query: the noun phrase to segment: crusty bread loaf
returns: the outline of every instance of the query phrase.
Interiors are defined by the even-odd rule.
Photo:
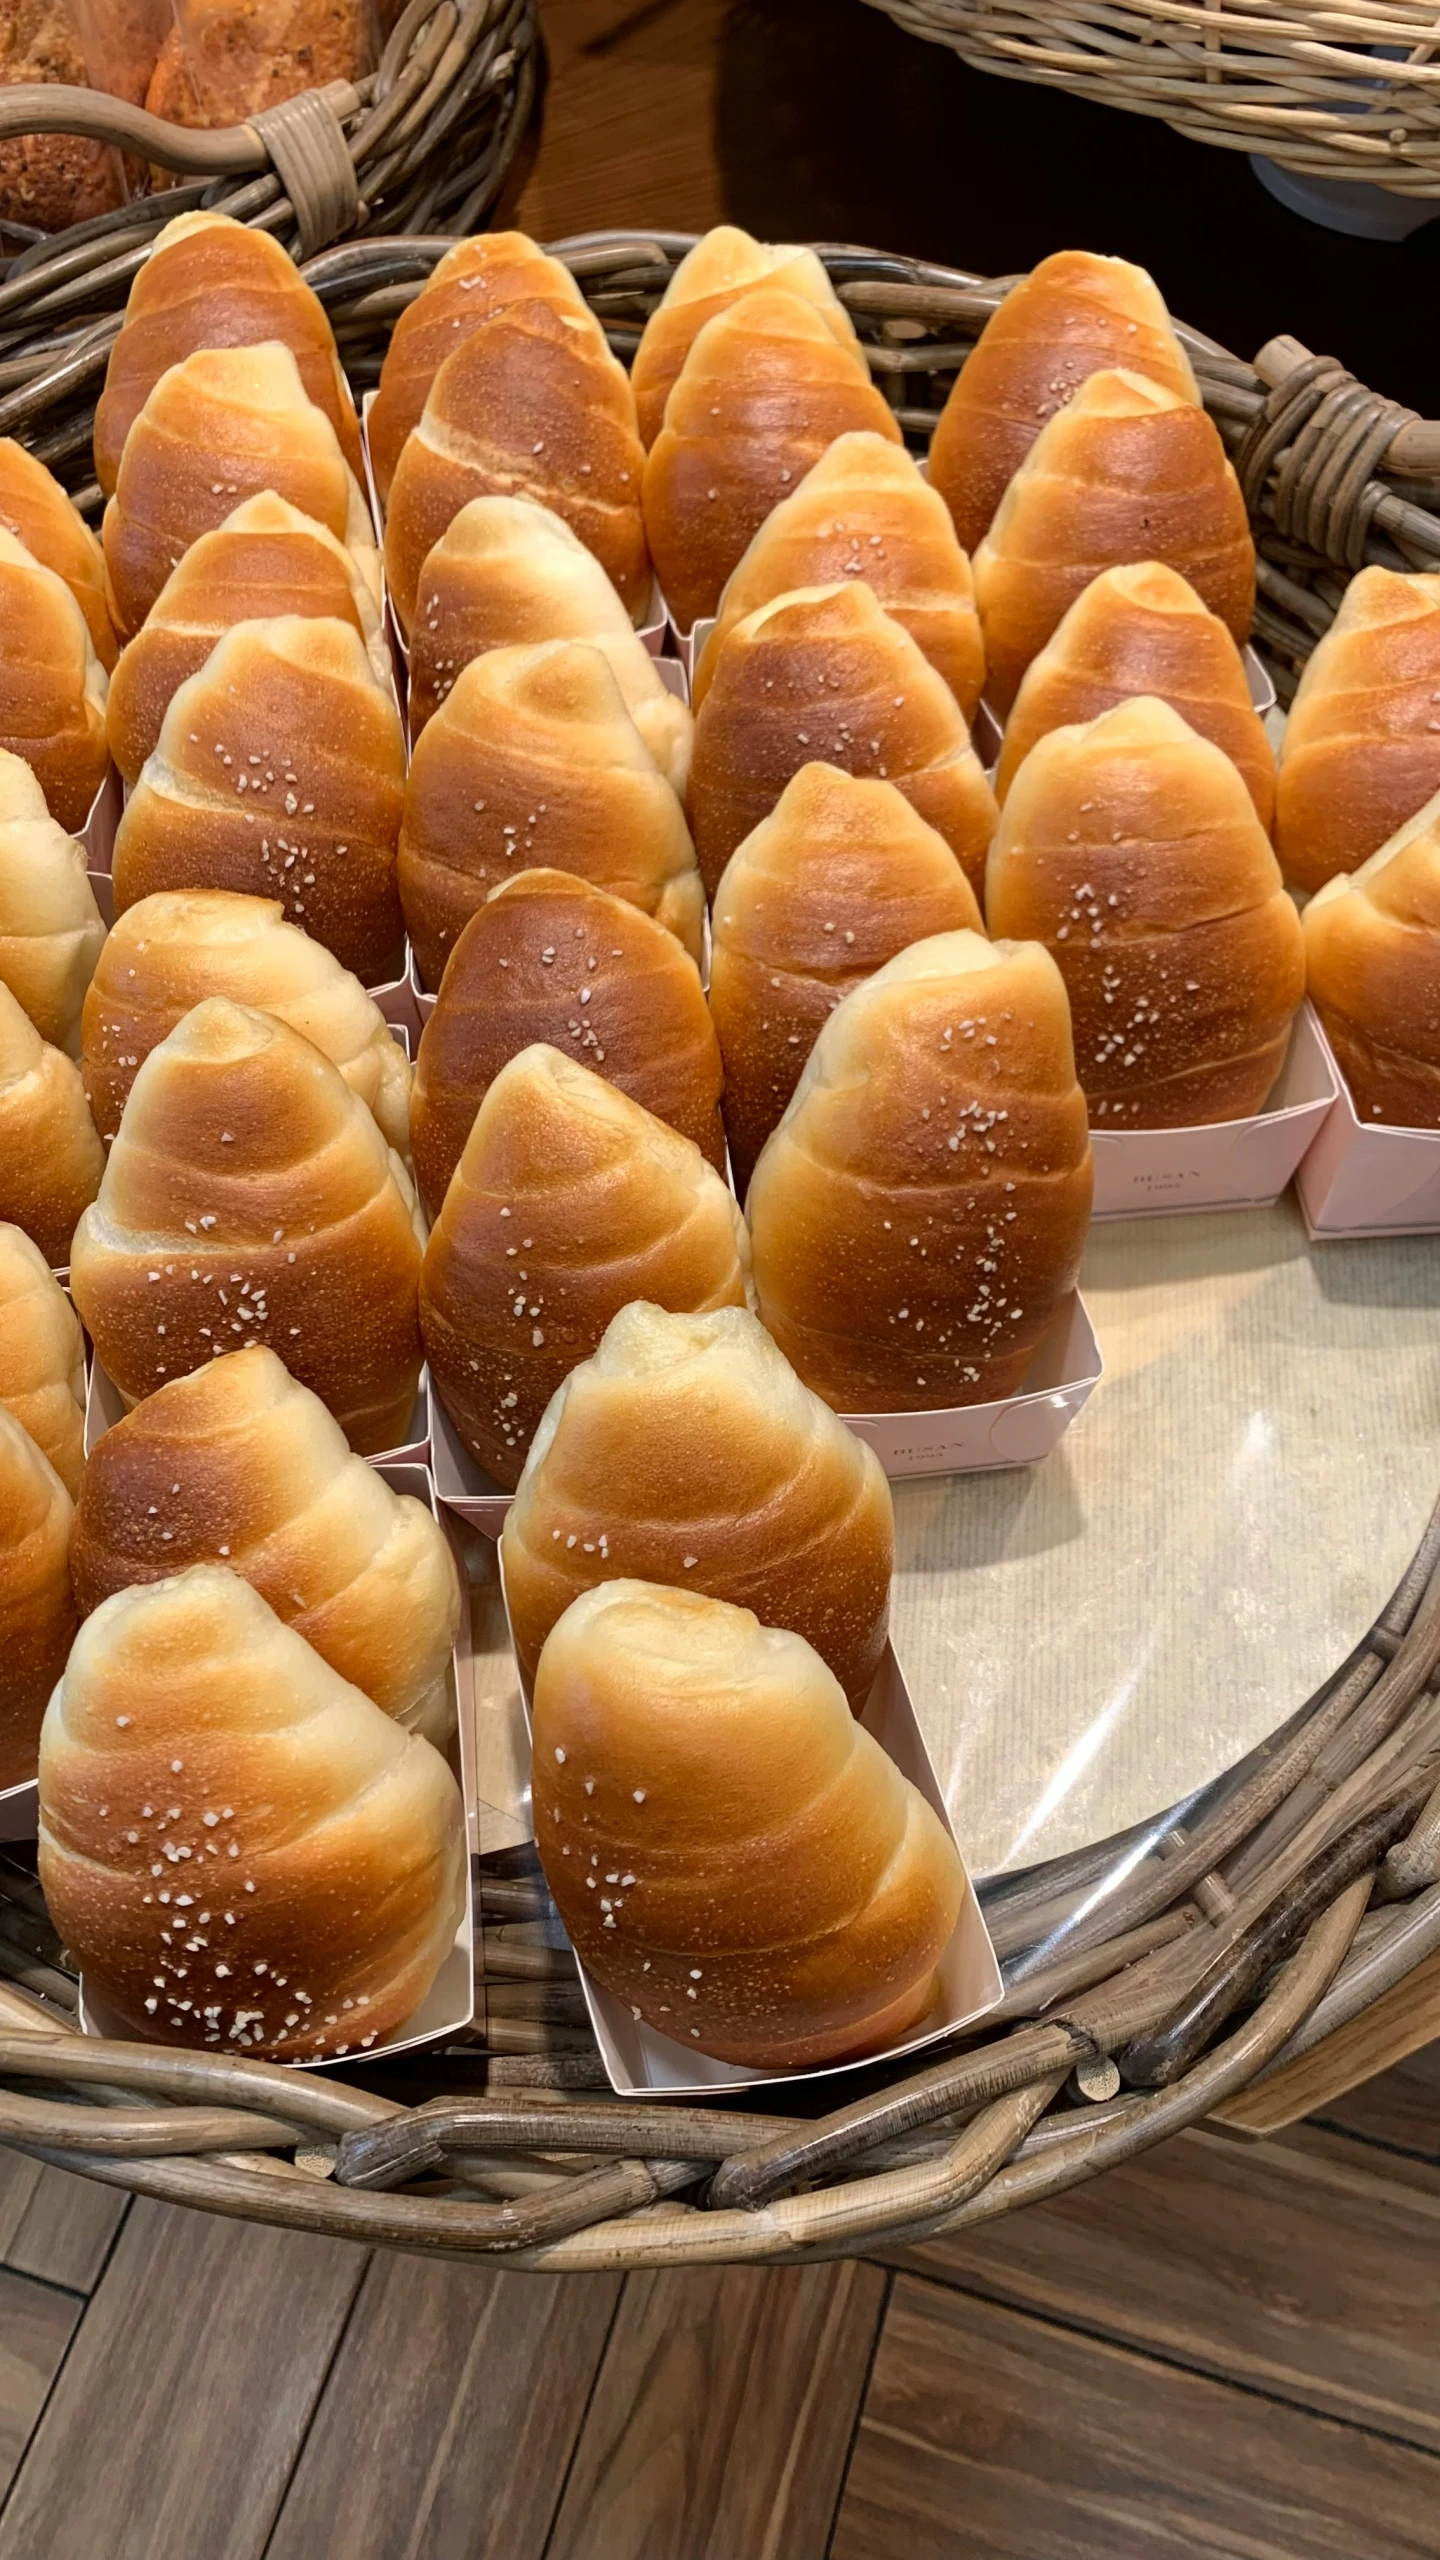
[[[402,631],[410,631],[423,562],[461,507],[476,497],[494,494],[528,496],[559,514],[602,564],[635,623],[645,619],[652,575],[640,505],[644,455],[636,430],[633,392],[592,315],[528,298],[504,304],[461,340],[436,373],[419,423],[404,442],[390,487],[386,513],[385,558],[391,603]]]
[[[1245,668],[1233,635],[1175,569],[1155,561],[1107,570],[1084,588],[1025,674],[1008,719],[993,782],[1002,805],[1020,764],[1038,739],[1058,727],[1087,723],[1123,702],[1144,694],[1168,702],[1195,732],[1218,745],[1241,772],[1263,828],[1270,829],[1275,802],[1275,757],[1263,724],[1252,705]]]
[[[692,344],[666,404],[664,421],[644,466],[644,515],[651,556],[673,618],[683,631],[718,608],[724,586],[772,508],[795,489],[837,436],[864,429],[898,445],[902,434],[856,343],[840,337],[816,304],[780,287],[756,287],[706,321]]]
[[[1337,873],[1352,871],[1381,847],[1440,790],[1440,576],[1368,566],[1351,579],[1335,619],[1306,664],[1288,714],[1277,774],[1275,841],[1285,878],[1296,888],[1312,892]]]
[[[408,709],[412,739],[418,736],[471,660],[497,647],[561,640],[588,642],[604,655],[637,728],[666,779],[682,794],[687,779],[693,726],[687,704],[668,690],[605,571],[560,516],[528,498],[497,496],[474,499],[461,509],[422,566],[410,646]]]
[[[104,1164],[104,1152],[87,1105],[79,1069],[64,1052],[44,1041],[7,987],[0,981],[0,1219],[19,1225],[36,1243],[53,1269],[68,1264],[72,1236],[81,1211],[96,1197]]]
[[[531,865],[570,871],[653,915],[699,961],[705,897],[683,808],[636,727],[605,655],[583,641],[554,640],[489,651],[466,666],[443,706],[417,741],[405,789],[398,872],[404,915],[423,981],[436,989],[461,930],[496,885]]]
[[[49,1911],[90,1986],[140,2036],[295,2061],[362,2053],[405,2022],[422,2002],[453,1942],[464,1908],[465,1827],[460,1792],[441,1755],[346,1682],[234,1571],[201,1563],[168,1580],[119,1592],[83,1622],[44,1724],[40,1756],[40,1870]]]
[[[373,1114],[388,1144],[408,1157],[410,1069],[407,1057],[360,983],[324,946],[285,921],[280,902],[217,890],[159,892],[124,911],[107,941],[85,1002],[82,1061],[86,1092],[102,1139],[114,1138],[139,1067],[197,1002],[218,995],[275,1016],[322,1050]]]
[[[723,1110],[735,1181],[742,1199],[764,1142],[781,1117],[821,1028],[846,994],[909,944],[952,929],[985,930],[975,895],[949,846],[891,783],[852,777],[825,763],[802,766],[768,817],[736,848],[716,892],[709,1001],[726,1073]]]
[[[112,147],[65,132],[22,131],[0,144],[0,219],[50,233],[116,211],[126,201],[127,185],[123,156]],[[55,82],[71,86],[112,86],[136,105],[143,100],[149,68],[142,58],[126,65],[122,46],[111,47],[112,79],[102,82],[89,58],[96,20],[80,21],[73,0],[9,0],[0,14],[0,86]],[[101,26],[122,16],[117,0],[98,0]],[[134,79],[123,76],[132,67]]]
[[[396,852],[404,794],[404,742],[393,690],[378,681],[357,631],[340,620],[284,615],[268,622],[241,623],[224,633],[198,673],[177,687],[164,716],[159,740],[122,814],[112,855],[117,913],[158,891],[222,889],[281,899],[287,918],[323,944],[368,987],[393,979],[402,965],[403,929],[396,875]]]
[[[1141,696],[1082,726],[1054,730],[1033,748],[1012,783],[989,864],[986,919],[994,935],[1044,942],[1060,969],[1069,994],[1079,1078],[1096,1128],[1190,1127],[1245,1117],[1260,1110],[1283,1064],[1293,1016],[1304,994],[1303,937],[1267,837],[1235,765],[1209,740],[1198,737],[1167,703]]]
[[[0,438],[0,526],[15,536],[32,556],[63,579],[82,610],[94,651],[107,672],[116,664],[117,644],[106,603],[103,556],[99,542],[61,485],[39,460],[14,438]]]
[[[535,1680],[533,1787],[537,1846],[566,1932],[593,1978],[684,2049],[767,2070],[800,2070],[877,2051],[918,2027],[936,1999],[935,1970],[958,1921],[966,1888],[958,1854],[936,1813],[850,1713],[840,1685],[808,1643],[720,1599],[621,1579],[577,1598],[549,1636]]]
[[[930,447],[930,477],[951,510],[960,542],[972,552],[991,524],[1002,495],[1045,425],[1091,374],[1123,365],[1192,404],[1200,402],[1193,371],[1155,283],[1145,270],[1118,258],[1067,249],[1048,256],[1012,287],[987,323],[949,395]]]
[[[69,1493],[51,1465],[9,1409],[0,1404],[0,1645],[3,1649],[4,1679],[0,1686],[0,1789],[34,1779],[41,1722],[51,1692],[62,1673],[77,1623],[68,1559],[73,1509]]]
[[[81,1007],[105,938],[105,930],[86,871],[84,851],[49,814],[40,784],[28,763],[0,749],[0,977],[45,1040],[73,1056],[79,1055]]]
[[[150,112],[184,128],[210,130],[243,124],[293,96],[337,82],[356,83],[376,69],[378,26],[373,0],[180,0],[160,46],[144,102]]]
[[[884,612],[864,581],[797,591],[762,606],[734,626],[719,653],[697,723],[686,804],[703,881],[712,898],[734,848],[773,810],[788,782],[806,763],[823,760],[851,773],[890,780],[948,843],[978,894],[998,811],[953,695],[900,623]]]
[[[428,1242],[421,1282],[419,1319],[432,1378],[467,1449],[502,1486],[514,1488],[542,1413],[568,1373],[593,1351],[616,1311],[639,1296],[680,1311],[745,1304],[750,1242],[733,1195],[696,1146],[592,1070],[545,1044],[534,1044],[507,1062],[487,1088]]]
[[[458,1575],[444,1532],[422,1501],[395,1493],[378,1472],[350,1450],[340,1427],[316,1396],[293,1379],[273,1350],[258,1341],[158,1390],[97,1440],[87,1463],[71,1542],[77,1607],[87,1616],[120,1589],[164,1579],[195,1563],[223,1563],[246,1580],[339,1673],[400,1723],[442,1744],[455,1721],[449,1667],[462,1611]]]
[[[1038,943],[991,943],[963,931],[913,944],[847,997],[822,1030],[785,1115],[761,1154],[747,1198],[759,1314],[804,1381],[841,1412],[927,1410],[997,1400],[1017,1391],[1060,1303],[1074,1287],[1092,1204],[1091,1152],[1063,979]]]
[[[1356,871],[1335,875],[1310,899],[1302,914],[1308,987],[1361,1121],[1414,1128],[1440,1129],[1440,797],[1439,793]]]
[[[64,579],[42,564],[12,534],[0,527],[0,748],[23,758],[36,775],[52,818],[70,834],[81,832],[107,769],[105,671],[93,648],[84,614]]]
[[[983,686],[984,657],[970,563],[955,538],[947,509],[904,448],[871,430],[838,436],[793,493],[771,511],[725,585],[715,623],[693,670],[692,701],[697,710],[707,692],[724,638],[737,622],[761,605],[797,589],[862,578],[888,613],[902,624],[953,692],[967,721],[973,719]]]
[[[1187,398],[1129,370],[1095,372],[1043,429],[1003,495],[989,531],[973,556],[975,586],[985,644],[987,700],[1000,717],[1007,715],[1023,676],[1080,592],[1107,567],[1155,559],[1179,571],[1240,643],[1248,637],[1255,596],[1255,554],[1243,497],[1214,422]]]
[[[97,1199],[75,1235],[71,1291],[105,1369],[129,1403],[251,1340],[267,1341],[295,1376],[317,1393],[362,1454],[403,1445],[421,1364],[416,1305],[423,1236],[409,1178],[368,1111],[319,1049],[272,1016],[213,997],[196,1006],[146,1060],[135,1080]]]
[[[0,1224],[0,1400],[57,1473],[72,1499],[79,1491],[83,1461],[83,1422],[86,1386],[83,1332],[73,1308],[38,1247],[17,1225]]]
[[[704,234],[679,263],[657,308],[646,323],[631,369],[641,436],[648,450],[660,431],[668,398],[700,329],[717,314],[759,287],[789,292],[816,308],[840,345],[858,349],[854,327],[815,251],[791,244],[762,244],[734,225],[722,224]]]
[[[438,1001],[421,1035],[411,1106],[412,1145],[419,1189],[431,1214],[437,1216],[484,1094],[506,1061],[538,1041],[604,1073],[605,1079],[695,1143],[717,1170],[724,1170],[720,1053],[695,965],[673,936],[632,905],[568,873],[535,868],[502,883],[465,926],[447,966]]]

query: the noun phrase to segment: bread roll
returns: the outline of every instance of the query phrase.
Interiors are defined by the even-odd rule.
[[[1440,1129],[1440,798],[1439,793],[1356,871],[1334,876],[1306,905],[1302,918],[1308,987],[1361,1121],[1404,1127]]]
[[[1356,870],[1440,789],[1440,576],[1366,567],[1351,580],[1334,621],[1307,662],[1289,712],[1278,764],[1275,841],[1285,878],[1299,890],[1314,891],[1337,873]]]
[[[704,895],[684,810],[632,720],[615,677],[601,651],[583,642],[557,640],[489,651],[464,669],[447,700],[417,742],[407,780],[399,848],[399,884],[405,919],[425,986],[437,988],[460,931],[496,885],[530,866],[569,871],[638,907],[675,935],[698,962],[702,946]]]
[[[1091,1208],[1092,1168],[1084,1099],[1077,1081],[1064,981],[1043,948],[955,932],[912,945],[847,997],[822,1030],[785,1114],[759,1159],[747,1198],[759,1315],[805,1382],[840,1412],[932,1410],[1001,1399],[1017,1391],[1061,1301],[1074,1289]]]
[[[0,977],[45,1040],[73,1056],[79,1055],[81,1006],[106,936],[80,847],[49,814],[42,789],[31,767],[20,758],[0,749]]]
[[[120,209],[127,192],[125,164],[117,149],[64,132],[51,133],[22,130],[0,143],[0,221],[52,233]],[[39,83],[84,86],[91,84],[88,49],[71,0],[9,0],[0,14],[0,88]]]
[[[7,987],[0,981],[0,1219],[19,1225],[37,1245],[52,1268],[68,1264],[72,1234],[82,1210],[97,1196],[105,1155],[87,1105],[78,1067],[62,1051],[44,1041]]]
[[[31,555],[65,581],[81,610],[96,655],[107,672],[116,665],[117,645],[106,602],[103,556],[99,542],[62,486],[34,455],[13,438],[0,438],[0,525],[17,539]]]
[[[504,1064],[485,1093],[426,1249],[420,1296],[421,1331],[433,1380],[467,1449],[501,1486],[514,1489],[542,1412],[577,1361],[589,1357],[617,1310],[639,1296],[682,1311],[745,1304],[750,1244],[737,1205],[722,1178],[690,1142],[590,1069],[539,1043]]]
[[[259,1341],[159,1389],[96,1441],[87,1464],[71,1541],[77,1607],[87,1616],[120,1589],[164,1579],[195,1563],[222,1563],[238,1574],[340,1674],[401,1724],[442,1744],[455,1720],[449,1669],[462,1609],[458,1575],[444,1532],[423,1502],[395,1493],[376,1470],[350,1451],[340,1427],[316,1397],[292,1378],[273,1350]]]
[[[130,287],[121,329],[112,347],[94,421],[95,476],[107,498],[115,492],[127,434],[163,374],[198,351],[278,343],[290,348],[306,395],[328,418],[352,473],[363,470],[358,422],[326,310],[280,242],[267,233],[218,212],[196,211],[181,215],[161,229]]]
[[[1042,429],[1092,374],[1122,365],[1196,406],[1200,398],[1192,368],[1154,281],[1145,270],[1121,259],[1071,250],[1054,253],[1017,281],[988,321],[947,399],[930,447],[930,477],[951,510],[959,540],[972,553],[988,529],[1007,485],[1027,457]]]
[[[473,500],[461,509],[422,566],[411,638],[408,705],[412,739],[446,701],[460,673],[475,658],[496,647],[564,640],[588,642],[605,656],[629,712],[657,765],[677,792],[684,792],[693,726],[687,705],[668,690],[605,571],[560,516],[529,499],[492,496]]]
[[[109,609],[121,642],[134,636],[190,543],[221,524],[247,498],[270,490],[325,526],[362,561],[375,542],[360,488],[328,416],[309,398],[291,348],[272,340],[258,345],[200,349],[160,374],[129,429],[102,527]]]
[[[697,723],[686,804],[702,876],[711,899],[734,848],[773,810],[789,780],[808,762],[825,761],[853,774],[890,780],[948,843],[977,893],[983,886],[985,855],[997,820],[997,809],[954,697],[901,624],[882,610],[868,584],[859,581],[798,591],[764,605],[735,625],[720,651]]]
[[[62,1674],[77,1622],[67,1556],[74,1508],[63,1482],[10,1410],[0,1404],[0,1639],[6,1672],[0,1694],[0,1788],[12,1788],[35,1778],[41,1721],[51,1692]]]
[[[319,1395],[362,1454],[402,1445],[418,1381],[420,1358],[416,1304],[423,1239],[409,1178],[368,1111],[318,1049],[271,1015],[213,997],[196,1006],[147,1059],[135,1079],[97,1199],[75,1235],[71,1291],[105,1369],[129,1403],[253,1339],[270,1342],[293,1375]]]
[[[643,460],[629,381],[590,314],[528,298],[506,304],[460,341],[434,377],[420,421],[406,440],[396,465],[387,503],[385,557],[391,602],[402,631],[410,632],[423,562],[461,508],[476,497],[496,494],[529,497],[560,515],[601,563],[635,622],[643,620],[650,600],[651,572],[641,511]]]
[[[165,714],[179,685],[199,671],[222,636],[237,624],[291,615],[341,620],[361,637],[377,682],[393,690],[393,672],[379,606],[360,561],[326,528],[269,491],[240,505],[216,530],[200,536],[180,558],[141,629],[124,650],[111,682],[106,715],[111,755],[132,788],[159,740]]]
[[[598,1983],[683,2048],[763,2070],[800,2070],[873,2053],[919,2027],[936,1998],[936,1967],[954,1931],[967,1889],[957,1851],[935,1812],[849,1712],[842,1688],[805,1641],[721,1600],[628,1580],[607,1582],[573,1602],[548,1639],[535,1682],[533,1786],[537,1844],[560,1916],[579,1957]]]
[[[967,721],[973,720],[983,686],[984,659],[970,563],[957,544],[947,510],[903,447],[869,431],[840,435],[793,492],[768,515],[724,587],[717,619],[694,669],[691,699],[697,710],[709,687],[725,636],[755,608],[797,589],[862,578],[888,613],[902,624],[952,691]]]
[[[1232,634],[1179,574],[1158,561],[1109,569],[1086,586],[1065,614],[1050,641],[1028,667],[1007,722],[993,782],[1002,805],[1021,762],[1040,738],[1058,727],[1082,724],[1128,700],[1144,694],[1168,702],[1194,732],[1220,746],[1243,776],[1262,826],[1268,831],[1275,811],[1275,757],[1263,724],[1252,704],[1244,664]]]
[[[286,615],[270,621],[243,623],[224,633],[198,673],[179,685],[164,716],[159,740],[121,817],[112,858],[117,913],[160,891],[221,889],[280,899],[285,913],[369,987],[393,979],[403,964],[403,929],[395,862],[406,776],[403,737],[393,690],[377,681],[359,634],[341,620]]]
[[[39,562],[12,534],[0,527],[0,748],[21,757],[36,775],[52,818],[70,834],[81,832],[107,769],[105,671],[93,648],[83,611],[63,579]]]
[[[838,435],[865,429],[898,446],[902,434],[887,401],[871,381],[863,354],[853,341],[841,340],[817,306],[788,290],[758,287],[705,323],[694,340],[666,405],[664,421],[644,466],[644,518],[651,555],[672,616],[682,630],[717,610],[724,586],[771,509],[792,492]]]
[[[709,1002],[725,1067],[724,1117],[736,1184],[742,1198],[764,1142],[781,1117],[819,1032],[844,995],[910,944],[944,931],[984,929],[975,895],[949,846],[890,782],[856,779],[825,763],[802,766],[768,817],[741,843],[727,866],[716,893]]]
[[[463,1917],[465,1838],[460,1792],[441,1755],[346,1682],[234,1572],[202,1563],[166,1581],[118,1592],[83,1623],[43,1727],[40,1761],[40,1875],[50,1914],[90,1985],[136,2034],[173,2044],[221,2047],[277,2060],[316,2060],[365,2051],[412,2016],[430,1989]]]
[[[79,1490],[83,1461],[83,1423],[86,1387],[83,1333],[78,1318],[38,1247],[17,1225],[0,1225],[0,1400],[52,1467],[73,1500]]]
[[[86,1093],[102,1138],[114,1138],[139,1067],[195,1004],[220,995],[275,1016],[323,1052],[373,1114],[388,1144],[404,1157],[409,1153],[410,1063],[370,997],[324,946],[286,922],[279,901],[204,890],[157,893],[126,910],[111,933],[85,1002],[83,1064]]]
[[[333,83],[357,84],[376,71],[380,10],[372,0],[172,0],[173,18],[160,45],[145,100],[149,112],[190,130],[216,130],[248,123],[273,106],[311,89],[323,91]],[[324,164],[323,151],[313,169],[312,185]]]
[[[1133,371],[1095,372],[1043,430],[1006,491],[972,565],[986,653],[986,698],[999,716],[1007,715],[1027,666],[1046,644],[1080,591],[1105,569],[1130,562],[1159,560],[1182,574],[1240,644],[1248,637],[1255,597],[1255,554],[1242,494],[1216,427],[1204,410]]]
[[[437,1216],[486,1090],[508,1060],[538,1041],[604,1073],[606,1080],[692,1141],[720,1172],[725,1168],[720,1054],[695,965],[673,937],[632,905],[564,872],[536,868],[501,884],[465,927],[452,954],[434,1010],[421,1035],[411,1106],[412,1145],[419,1189],[431,1214]]]
[[[1046,943],[1069,992],[1078,1072],[1096,1128],[1209,1125],[1259,1112],[1284,1062],[1293,1015],[1304,994],[1303,937],[1268,840],[1235,765],[1164,702],[1141,696],[1082,726],[1053,730],[1026,757],[1007,800],[989,866],[986,919],[993,934]]]
[[[734,225],[721,224],[702,236],[679,263],[661,300],[645,326],[631,367],[640,432],[647,449],[654,443],[663,421],[667,400],[701,328],[716,315],[759,287],[791,293],[816,309],[840,345],[859,350],[853,325],[814,250],[798,246],[762,244]]]

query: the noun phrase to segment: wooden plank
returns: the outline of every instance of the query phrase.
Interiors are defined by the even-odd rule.
[[[1377,2074],[1402,2061],[1440,2035],[1440,1954],[1439,1950],[1387,1994],[1335,2035],[1216,2110],[1216,2120],[1257,2135],[1270,2134],[1315,2112],[1328,2112],[1333,2102]]]
[[[539,147],[512,218],[539,240],[551,240],[601,225],[703,230],[720,219],[725,209],[712,132],[720,46],[725,12],[722,0],[548,0],[543,15],[550,78],[542,104]]]
[[[1317,2111],[1318,2122],[1371,2144],[1384,2145],[1432,2161],[1440,2161],[1440,2042],[1429,2043],[1405,2061],[1325,2103]]]
[[[18,2153],[0,2150],[0,2263],[76,2292],[89,2292],[97,2282],[113,2239],[124,2217],[127,2201],[123,2194],[98,2182],[26,2159]]]
[[[266,2554],[266,2560],[313,2560],[322,2551],[364,2560],[540,2560],[620,2289],[618,2276],[557,2278],[419,2261],[385,2252],[373,2259]]]
[[[1223,2560],[1435,2560],[1437,2471],[1431,2456],[903,2275],[891,2298],[831,2549],[831,2560]]]
[[[546,2560],[735,2560],[823,2560],[887,2288],[878,2269],[852,2262],[807,2269],[725,2268],[630,2276],[625,2288]]]
[[[0,2497],[8,2489],[84,2308],[74,2295],[0,2269]]]

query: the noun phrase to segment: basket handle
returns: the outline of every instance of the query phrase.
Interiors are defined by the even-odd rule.
[[[1383,468],[1402,476],[1428,480],[1440,478],[1440,422],[1409,416],[1397,429],[1383,456]],[[1316,362],[1310,350],[1293,337],[1279,335],[1266,342],[1254,359],[1254,373],[1271,389],[1277,388],[1302,367]]]
[[[89,88],[58,84],[18,84],[0,89],[0,143],[34,134],[67,134],[113,146],[133,156],[194,178],[248,174],[269,168],[273,159],[263,130],[281,109],[269,109],[252,121],[214,130],[187,129]],[[336,82],[303,94],[323,107],[338,125],[364,104],[364,93],[348,82]]]

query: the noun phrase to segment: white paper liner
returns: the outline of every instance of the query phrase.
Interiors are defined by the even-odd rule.
[[[1335,1106],[1339,1080],[1309,1004],[1297,1014],[1284,1065],[1262,1112],[1242,1120],[1183,1128],[1120,1130],[1091,1125],[1095,1171],[1094,1219],[1151,1216],[1270,1205],[1286,1187]]]
[[[1031,1465],[1046,1457],[1075,1420],[1103,1375],[1103,1358],[1084,1302],[1076,1291],[1062,1304],[1032,1360],[1022,1387],[1010,1397],[989,1403],[918,1411],[842,1415],[849,1429],[874,1449],[890,1481]]]
[[[1336,1086],[1336,1100],[1298,1169],[1296,1187],[1310,1240],[1440,1233],[1440,1131],[1361,1120],[1318,1015],[1308,1006],[1314,1040],[1328,1061]]]
[[[133,1408],[128,1407],[121,1392],[92,1351],[88,1371],[84,1431],[84,1453],[87,1459],[100,1438]],[[431,1440],[431,1388],[428,1370],[422,1370],[405,1443],[369,1457],[366,1462],[382,1470],[397,1466],[428,1466]],[[236,1351],[247,1346],[237,1342]]]

